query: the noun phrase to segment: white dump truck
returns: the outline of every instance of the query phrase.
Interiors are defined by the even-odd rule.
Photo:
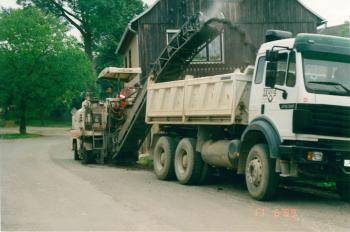
[[[299,34],[296,38],[277,40],[263,44],[258,53],[255,67],[248,67],[244,73],[237,72],[230,74],[199,78],[188,77],[184,80],[160,83],[148,82],[146,123],[160,125],[160,133],[153,137],[153,147],[154,171],[158,178],[163,180],[175,178],[182,184],[199,184],[204,180],[210,167],[218,167],[235,170],[238,174],[244,174],[249,192],[253,198],[260,200],[270,199],[275,192],[279,178],[294,177],[304,177],[336,181],[338,190],[343,199],[350,201],[350,39],[312,34]],[[288,37],[285,32],[269,31],[269,37]]]
[[[244,72],[237,71],[229,74],[198,78],[187,76],[182,80],[176,80],[171,74],[178,74],[181,67],[167,64],[173,62],[190,61],[189,54],[193,57],[195,52],[187,53],[189,45],[193,46],[193,41],[198,41],[204,33],[193,34],[192,42],[174,46],[184,40],[175,37],[160,57],[156,66],[148,81],[139,91],[132,107],[126,110],[125,117],[119,121],[115,117],[108,116],[112,122],[106,124],[103,131],[103,155],[99,158],[116,157],[129,153],[132,157],[152,125],[159,125],[159,132],[153,135],[151,145],[151,155],[154,161],[154,171],[157,177],[162,180],[177,179],[181,184],[188,185],[204,183],[212,168],[225,168],[245,175],[246,183],[250,195],[256,200],[268,200],[274,196],[280,178],[308,178],[320,180],[335,181],[340,195],[346,202],[350,200],[350,39],[337,37],[311,34],[300,34],[293,38],[290,33],[279,31],[268,31],[267,41],[258,51],[255,67],[249,65]],[[84,136],[82,132],[73,139],[73,147]],[[90,149],[94,141],[86,141],[85,149]],[[184,32],[194,31],[192,26],[190,30],[181,30],[178,37]],[[117,114],[107,110],[108,114]],[[187,57],[181,60],[179,56]],[[221,33],[218,29],[216,35]]]

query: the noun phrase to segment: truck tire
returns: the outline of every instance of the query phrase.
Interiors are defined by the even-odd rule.
[[[336,185],[337,189],[338,192],[340,196],[344,201],[349,202],[350,202],[350,177],[347,177],[346,179],[342,181],[338,181]]]
[[[253,146],[249,152],[246,163],[245,174],[246,184],[249,192],[252,197],[257,200],[262,201],[270,200],[274,195],[276,191],[277,187],[278,179],[277,173],[275,172],[275,168],[273,160],[269,156],[269,152],[267,144],[258,144]]]
[[[196,144],[196,139],[184,138],[179,143],[176,149],[175,156],[175,172],[177,179],[181,184],[186,185],[193,185],[198,184],[201,180],[202,175],[202,171],[204,163],[202,159],[200,154],[195,150]]]
[[[153,162],[154,172],[158,179],[163,180],[170,180],[175,178],[174,161],[176,147],[176,143],[174,139],[170,137],[169,137],[164,136],[159,138],[154,149],[153,156]]]

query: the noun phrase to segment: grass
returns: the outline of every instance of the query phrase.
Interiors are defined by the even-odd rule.
[[[307,187],[312,187],[322,189],[335,190],[336,188],[336,183],[333,181],[324,181],[318,180],[300,179],[294,179],[291,183],[298,185],[296,186]]]
[[[30,120],[27,124],[27,126],[36,127],[52,127],[56,128],[71,127],[71,123],[70,121],[54,120]],[[19,126],[12,120],[8,121],[7,121],[0,120],[0,128],[11,128]]]
[[[28,134],[11,133],[7,133],[3,134],[0,134],[0,139],[12,140],[13,139],[22,139],[35,138],[42,137],[42,135],[38,134],[32,134],[26,133]]]
[[[42,120],[44,121],[38,120],[32,120],[28,122],[28,126],[37,127],[54,127],[58,128],[63,127],[71,127],[71,121],[52,120]]]
[[[316,183],[317,188],[318,187],[325,188],[336,188],[336,183],[334,182],[319,182],[321,183]]]
[[[137,164],[141,167],[146,169],[150,169],[153,168],[153,162],[150,158],[149,156],[141,156],[137,162]]]

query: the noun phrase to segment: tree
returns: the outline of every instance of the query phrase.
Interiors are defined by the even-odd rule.
[[[341,27],[340,36],[342,36],[348,38],[349,38],[350,34],[350,21],[347,20],[343,23],[345,24]]]
[[[32,4],[47,12],[62,18],[81,33],[85,52],[92,61],[95,53],[98,57],[102,57],[98,60],[111,64],[116,63],[116,57],[114,52],[126,26],[132,18],[143,10],[143,5],[142,0],[60,0],[17,0],[18,3],[27,6]]]
[[[90,61],[79,47],[76,40],[66,35],[67,27],[59,21],[56,17],[44,14],[38,9],[30,7],[18,10],[12,10],[0,13],[0,108],[4,109],[11,110],[20,123],[20,133],[25,135],[27,118],[34,115],[47,116],[58,105],[64,103],[68,105],[74,95],[79,96],[79,93],[87,88],[92,83],[93,77],[93,73]]]

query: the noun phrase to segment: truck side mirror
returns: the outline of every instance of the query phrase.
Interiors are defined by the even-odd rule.
[[[266,80],[265,85],[270,88],[274,88],[276,84],[277,76],[277,62],[273,61],[271,61],[267,63],[266,78]]]
[[[277,61],[278,59],[278,51],[268,50],[266,52],[265,58],[266,56],[266,61],[273,62],[273,61]]]

